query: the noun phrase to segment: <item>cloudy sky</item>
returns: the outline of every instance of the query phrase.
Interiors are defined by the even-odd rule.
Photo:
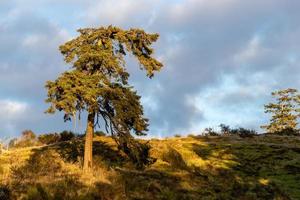
[[[300,19],[300,1],[289,0],[171,0],[41,0],[0,0],[0,137],[19,135],[22,130],[31,129],[37,133],[41,133],[72,129],[72,124],[63,122],[61,114],[47,115],[43,113],[47,106],[44,102],[46,95],[44,87],[45,81],[55,79],[58,74],[70,68],[64,63],[57,47],[77,35],[77,28],[115,25],[124,28],[137,27],[160,34],[160,39],[154,46],[156,50],[156,57],[163,62],[164,68],[152,79],[146,78],[145,73],[139,70],[134,58],[128,57],[129,69],[131,76],[130,81],[142,96],[145,113],[151,123],[149,135],[161,137],[166,135],[197,133],[209,126],[215,127],[222,122],[233,127],[242,126],[259,130],[259,126],[267,122],[269,116],[264,114],[262,106],[270,100],[270,91],[289,87],[300,89]],[[86,122],[82,121],[77,129],[81,132]]]

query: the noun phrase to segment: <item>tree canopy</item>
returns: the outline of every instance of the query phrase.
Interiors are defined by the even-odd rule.
[[[281,132],[287,130],[294,130],[296,129],[298,124],[297,120],[300,116],[300,95],[299,95],[297,90],[295,89],[288,88],[288,89],[272,92],[272,96],[276,99],[276,102],[265,105],[265,113],[272,113],[272,116],[269,125],[262,126],[262,128],[265,128],[268,132],[272,133]]]
[[[136,135],[145,135],[145,131],[147,131],[148,121],[147,119],[143,117],[143,109],[140,103],[140,98],[132,87],[115,82],[111,82],[102,74],[93,74],[89,75],[77,70],[63,73],[58,79],[53,82],[49,81],[46,85],[49,97],[46,101],[52,104],[47,111],[49,113],[54,113],[55,109],[65,112],[65,120],[70,120],[73,113],[78,111],[80,112],[84,110],[88,111],[90,113],[95,113],[97,118],[100,117],[105,121],[106,130],[113,134],[123,132],[128,132],[132,130],[134,131]],[[98,121],[95,122],[99,125]]]
[[[91,163],[92,134],[94,130],[94,125],[99,123],[99,119],[103,119],[106,131],[112,135],[125,152],[130,153],[132,148],[139,149],[130,133],[133,132],[137,135],[145,135],[148,127],[148,121],[143,114],[143,108],[140,102],[140,97],[134,89],[128,83],[129,74],[126,69],[125,56],[129,53],[135,57],[140,65],[141,69],[145,70],[148,77],[152,78],[155,72],[160,70],[163,65],[153,57],[153,49],[149,46],[158,39],[158,34],[149,34],[140,29],[123,30],[117,27],[109,26],[110,27],[90,28],[82,29],[78,30],[80,34],[77,38],[71,40],[60,46],[60,50],[63,55],[66,62],[72,64],[72,69],[62,74],[54,81],[49,81],[45,84],[48,91],[48,97],[45,101],[52,104],[46,112],[53,113],[57,110],[65,112],[64,119],[69,121],[77,112],[81,113],[84,110],[88,112],[88,122],[86,134],[86,145],[85,150],[89,149],[85,156],[89,155]]]

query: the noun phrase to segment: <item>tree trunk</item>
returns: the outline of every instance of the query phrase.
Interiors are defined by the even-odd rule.
[[[89,113],[88,116],[87,122],[87,126],[85,140],[84,158],[84,163],[83,168],[84,172],[91,172],[92,170],[92,146],[93,142],[94,126],[95,113]]]

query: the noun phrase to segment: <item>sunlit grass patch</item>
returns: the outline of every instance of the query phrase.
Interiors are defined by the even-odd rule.
[[[149,140],[151,147],[150,155],[157,160],[143,171],[134,170],[129,161],[123,153],[119,151],[113,139],[103,136],[96,136],[94,142],[94,169],[93,174],[87,175],[82,173],[82,141],[65,142],[49,146],[30,148],[20,148],[0,155],[2,179],[9,180],[9,188],[17,195],[22,195],[27,198],[31,195],[36,198],[42,195],[48,195],[49,199],[54,199],[61,195],[65,199],[91,199],[95,198],[120,199],[140,199],[199,199],[199,197],[209,199],[284,199],[288,197],[292,199],[299,199],[300,190],[299,181],[300,175],[299,171],[300,155],[298,140],[294,141],[289,137],[287,145],[284,141],[278,142],[281,138],[271,137],[269,142],[266,138],[259,137],[240,139],[233,137],[203,137],[173,138],[161,140]],[[13,187],[12,166],[19,168],[20,176],[24,176],[17,188]],[[47,166],[51,168],[46,173],[35,169],[44,168]],[[5,171],[6,177],[2,176]],[[39,158],[34,161],[34,157]],[[23,167],[27,162],[27,167]],[[36,156],[40,154],[45,156]]]

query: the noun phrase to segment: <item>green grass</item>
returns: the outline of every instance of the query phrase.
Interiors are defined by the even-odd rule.
[[[111,138],[101,136],[96,138],[94,142],[94,173],[88,177],[81,172],[83,148],[82,141],[67,142],[45,147],[19,149],[0,155],[0,182],[11,191],[13,199],[153,199],[246,199],[300,199],[300,137],[258,136],[252,138],[226,137],[200,137],[194,136],[177,138],[171,138],[163,140],[154,139],[149,141],[152,148],[150,152],[152,157],[157,161],[142,171],[137,171],[123,153],[118,151],[114,142]]]

